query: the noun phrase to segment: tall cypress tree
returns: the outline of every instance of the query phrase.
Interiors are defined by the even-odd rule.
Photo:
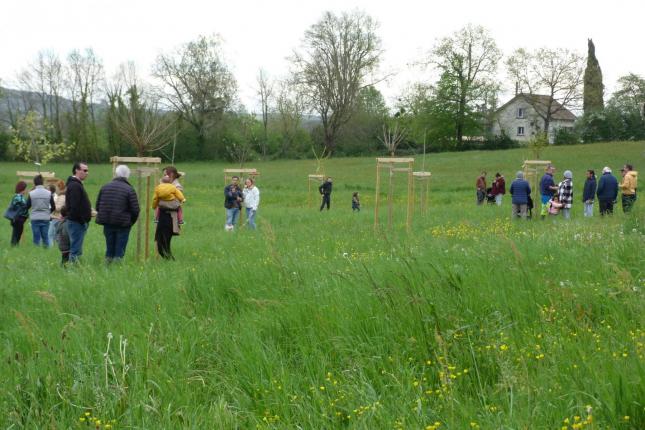
[[[583,108],[585,114],[601,111],[604,107],[603,95],[604,91],[604,86],[602,80],[602,72],[595,54],[595,48],[592,39],[588,39],[588,51],[587,64],[584,75]]]

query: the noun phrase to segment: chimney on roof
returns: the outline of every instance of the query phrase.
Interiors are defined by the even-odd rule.
[[[519,82],[516,82],[515,85],[515,95],[517,96],[519,93]]]

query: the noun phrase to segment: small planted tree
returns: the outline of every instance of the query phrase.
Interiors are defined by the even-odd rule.
[[[34,111],[30,111],[23,117],[18,119],[16,126],[12,131],[12,138],[11,143],[14,145],[16,157],[27,162],[34,162],[44,164],[55,158],[62,158],[69,154],[73,149],[72,145],[67,144],[60,142],[52,142],[48,136],[52,136],[53,126],[47,121],[43,119]]]
[[[406,133],[405,128],[399,128],[398,123],[395,123],[393,128],[383,124],[383,136],[378,139],[384,144],[384,145],[390,154],[391,157],[394,157],[397,148],[401,142],[405,139]]]
[[[540,160],[544,152],[549,145],[547,134],[542,132],[536,134],[528,141],[528,147],[532,154],[534,160]]]
[[[171,143],[169,129],[173,126],[174,122],[167,114],[160,111],[155,100],[146,100],[142,91],[141,91],[136,84],[130,87],[127,92],[127,102],[124,107],[119,113],[117,117],[116,126],[123,139],[135,148],[138,157],[142,157],[146,154],[159,150]]]

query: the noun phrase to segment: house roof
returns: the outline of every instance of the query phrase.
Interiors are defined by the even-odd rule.
[[[550,101],[552,100],[551,110],[556,112],[552,114],[551,119],[556,120],[574,121],[578,118],[571,111],[561,105],[558,101],[547,95],[527,94],[520,93],[516,95],[506,103],[497,110],[498,113],[517,100],[523,100],[541,113],[545,113]]]

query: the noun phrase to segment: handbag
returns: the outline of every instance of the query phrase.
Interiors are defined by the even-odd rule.
[[[17,216],[19,212],[19,208],[15,204],[14,206],[13,201],[6,210],[5,209],[4,216],[5,218],[11,221],[14,221]]]

